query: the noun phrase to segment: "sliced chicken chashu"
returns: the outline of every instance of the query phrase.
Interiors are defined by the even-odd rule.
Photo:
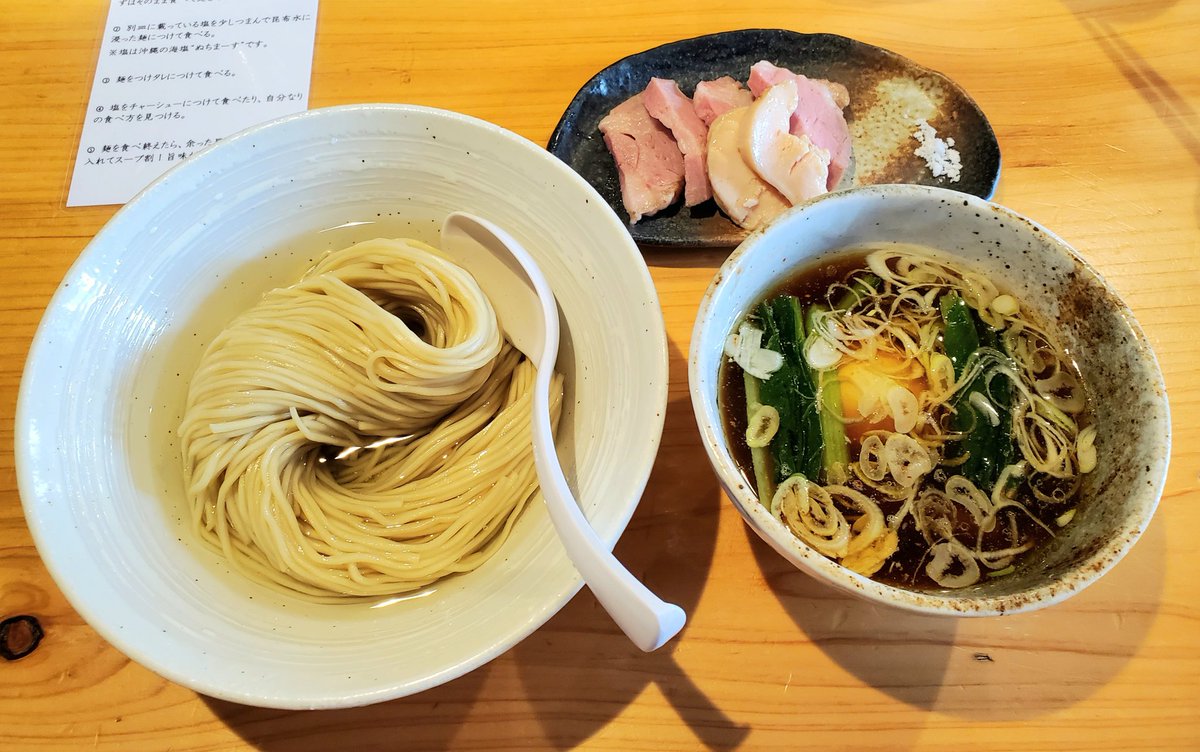
[[[852,145],[848,127],[842,110],[849,105],[849,94],[845,86],[838,83],[821,79],[810,79],[787,69],[778,67],[764,60],[752,66],[747,86],[756,97],[761,97],[769,87],[790,80],[797,85],[798,105],[791,115],[790,132],[797,136],[806,135],[818,146],[829,151],[831,155],[827,188],[831,190],[837,185],[850,162]]]
[[[807,135],[795,136],[790,131],[790,121],[799,101],[795,81],[788,80],[770,87],[750,106],[741,126],[740,145],[741,153],[757,175],[774,187],[794,206],[827,192],[830,160],[830,151],[815,145]]]
[[[740,147],[743,127],[751,108],[739,107],[728,111],[715,119],[709,127],[707,150],[707,166],[714,199],[720,208],[739,226],[752,230],[763,225],[790,207],[788,200],[756,174],[743,155]]]

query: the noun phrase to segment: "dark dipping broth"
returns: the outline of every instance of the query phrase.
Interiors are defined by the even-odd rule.
[[[1017,299],[968,266],[923,247],[889,244],[850,249],[786,280],[753,306],[730,337],[720,375],[719,406],[733,457],[761,501],[796,537],[843,565],[882,582],[925,591],[961,589],[1011,574],[1021,561],[1071,521],[1083,476],[1095,467],[1094,434],[1084,384],[1071,357]],[[750,353],[764,349],[772,370]],[[748,429],[760,444],[769,436],[766,446],[750,447]],[[748,408],[747,385],[755,393]]]

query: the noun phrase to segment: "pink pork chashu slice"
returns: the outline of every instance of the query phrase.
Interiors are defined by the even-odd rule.
[[[740,83],[728,75],[711,81],[702,81],[697,84],[693,96],[693,104],[697,115],[706,126],[710,126],[718,117],[731,110],[751,104],[754,95]]]
[[[743,124],[749,112],[750,107],[740,107],[721,114],[709,127],[707,148],[707,165],[714,197],[719,207],[738,225],[749,230],[757,229],[790,207],[789,201],[756,174],[742,155],[740,146]]]
[[[781,193],[794,206],[827,192],[830,158],[829,152],[818,146],[806,135],[795,136],[789,130],[789,120],[798,100],[796,83],[790,79],[766,89],[748,109],[739,136],[742,155],[758,175]]]
[[[788,80],[796,82],[798,98],[797,108],[791,116],[790,131],[797,136],[807,135],[814,144],[830,152],[830,162],[827,189],[832,190],[838,183],[849,164],[851,153],[851,137],[842,109],[849,104],[849,93],[843,85],[821,79],[810,79],[764,60],[752,65],[748,85],[754,97],[760,97],[767,88]]]
[[[617,166],[623,204],[632,224],[673,204],[682,194],[684,183],[684,161],[680,149],[669,131],[657,120],[650,116],[639,93],[614,108],[600,121],[599,128]]]
[[[707,135],[708,127],[696,113],[692,100],[684,95],[675,81],[668,79],[652,78],[642,94],[644,105],[649,114],[670,130],[683,156],[684,168],[684,201],[686,206],[694,206],[712,198],[706,167]]]

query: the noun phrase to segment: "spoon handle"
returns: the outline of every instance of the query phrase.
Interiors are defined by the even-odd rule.
[[[636,645],[646,651],[655,650],[679,632],[687,618],[680,607],[663,602],[628,572],[596,534],[584,516],[564,476],[558,457],[550,420],[550,386],[559,346],[558,310],[555,296],[536,262],[514,237],[486,220],[463,212],[456,212],[447,217],[443,227],[443,242],[469,267],[497,306],[503,306],[502,326],[514,345],[534,362],[537,368],[532,407],[533,445],[538,478],[556,531],[569,557],[603,607]]]
[[[551,519],[570,558],[597,599],[633,643],[646,652],[656,650],[680,631],[687,618],[681,607],[663,601],[630,573],[597,536],[580,509],[558,463],[548,409],[534,408],[533,433],[538,477]],[[550,369],[539,369],[535,384],[534,405],[549,405]]]

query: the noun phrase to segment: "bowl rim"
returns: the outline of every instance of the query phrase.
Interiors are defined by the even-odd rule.
[[[748,526],[783,557],[818,580],[871,601],[922,614],[942,616],[993,616],[1026,612],[1059,603],[1097,581],[1127,554],[1148,527],[1161,499],[1169,467],[1171,452],[1170,406],[1161,365],[1136,316],[1110,283],[1074,248],[1050,229],[1000,204],[968,194],[940,187],[906,184],[865,185],[828,193],[803,205],[791,208],[771,223],[751,233],[726,259],[704,292],[694,323],[689,354],[688,378],[693,410],[706,452],[730,500]],[[1012,595],[967,597],[912,590],[883,583],[850,571],[800,541],[767,511],[747,489],[742,474],[725,447],[715,401],[706,400],[698,386],[711,376],[700,371],[701,343],[712,319],[712,306],[727,279],[735,279],[744,263],[771,232],[786,232],[790,220],[824,204],[855,200],[869,195],[914,197],[932,203],[943,201],[962,202],[976,211],[1002,216],[1033,229],[1081,266],[1091,283],[1106,289],[1129,327],[1136,349],[1154,380],[1149,386],[1158,396],[1154,404],[1160,409],[1165,449],[1144,474],[1152,483],[1136,492],[1147,501],[1138,507],[1145,513],[1124,518],[1117,533],[1071,570],[1078,575],[1066,580],[1054,579]]]
[[[298,121],[319,121],[380,112],[395,115],[408,115],[464,125],[523,150],[530,160],[582,191],[614,232],[613,253],[626,252],[638,279],[637,293],[646,301],[647,315],[653,319],[647,333],[658,340],[653,348],[662,354],[651,365],[651,403],[657,406],[647,421],[651,428],[640,461],[627,468],[635,492],[621,514],[614,517],[609,534],[597,533],[610,549],[626,530],[648,484],[661,442],[669,393],[669,350],[661,302],[647,264],[623,223],[589,183],[539,144],[507,128],[477,117],[442,108],[407,103],[357,103],[304,110],[247,127],[195,153],[158,176],[119,209],[98,230],[67,269],[43,311],[29,347],[19,383],[14,420],[14,449],[17,486],[25,521],[39,555],[56,586],[73,609],[110,645],[161,677],[206,695],[243,704],[284,709],[324,709],[360,706],[414,694],[457,679],[511,649],[555,616],[585,584],[567,557],[562,559],[571,570],[565,586],[548,595],[524,623],[493,638],[487,648],[465,658],[454,660],[424,676],[402,681],[382,679],[356,690],[268,695],[211,683],[205,674],[188,672],[145,651],[134,636],[111,626],[93,597],[81,591],[71,573],[76,567],[69,552],[53,543],[54,523],[42,514],[47,501],[35,482],[37,453],[29,435],[37,411],[34,378],[45,358],[51,329],[72,318],[64,301],[75,292],[62,284],[87,267],[103,245],[127,224],[136,224],[143,204],[208,168],[215,158],[235,146]]]

